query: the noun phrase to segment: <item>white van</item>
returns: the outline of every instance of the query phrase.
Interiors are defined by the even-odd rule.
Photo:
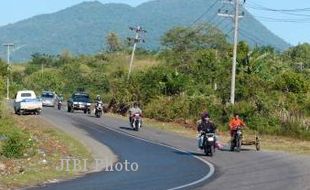
[[[16,114],[22,115],[26,113],[31,113],[40,114],[42,110],[42,103],[41,101],[37,99],[35,92],[30,90],[25,90],[21,91],[18,91],[15,97],[14,106],[14,110]]]

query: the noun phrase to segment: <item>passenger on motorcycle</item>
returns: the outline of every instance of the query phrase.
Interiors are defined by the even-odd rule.
[[[199,148],[203,148],[203,139],[202,137],[203,133],[216,133],[216,127],[212,121],[211,122],[210,117],[208,113],[206,112],[201,115],[201,119],[198,123],[197,129],[200,135],[199,136]]]
[[[246,126],[245,122],[241,119],[239,118],[239,114],[235,113],[233,118],[231,119],[229,123],[230,133],[231,137],[234,137],[234,135],[238,127],[245,128]]]
[[[133,117],[136,113],[137,114],[141,115],[139,116],[142,117],[142,110],[138,107],[138,103],[136,102],[132,105],[134,106],[130,108],[129,111],[129,121],[132,126],[133,118]]]

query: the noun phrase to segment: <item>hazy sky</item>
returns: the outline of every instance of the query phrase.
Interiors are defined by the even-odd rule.
[[[263,6],[268,8],[279,9],[310,8],[310,0],[246,0],[245,6],[249,11],[269,29],[276,34],[285,40],[294,45],[300,42],[310,42],[310,9],[302,12],[295,11],[293,12],[280,13],[272,11],[265,11],[252,9],[251,7],[257,8]],[[2,0],[0,8],[0,26],[8,24],[40,14],[51,13],[87,0]],[[105,3],[113,2],[131,4],[129,5],[135,6],[149,0],[99,0],[100,2]]]

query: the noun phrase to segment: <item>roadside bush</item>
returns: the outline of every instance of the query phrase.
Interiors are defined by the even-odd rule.
[[[309,85],[308,82],[301,74],[290,71],[291,72],[286,72],[277,77],[275,83],[275,88],[284,92],[291,92],[296,93],[305,92],[309,89]]]
[[[22,157],[24,153],[29,146],[27,142],[28,142],[28,140],[27,135],[22,133],[22,132],[16,130],[7,136],[8,139],[4,142],[2,149],[2,153],[5,157],[10,158],[18,158]]]
[[[191,96],[181,95],[183,96],[167,97],[163,97],[161,96],[151,100],[150,103],[145,106],[145,115],[148,117],[159,120],[164,121],[185,120],[189,119],[194,122],[200,119],[201,112],[208,111],[213,119],[217,124],[220,120],[222,107],[219,99],[214,96],[196,96],[189,97]]]
[[[33,146],[32,142],[28,133],[26,133],[21,129],[14,126],[15,124],[13,120],[8,116],[6,111],[4,110],[4,106],[5,105],[1,104],[0,113],[0,136],[1,136],[3,140],[1,144],[0,150],[0,154],[8,158],[18,158],[22,157],[27,150],[29,148]]]

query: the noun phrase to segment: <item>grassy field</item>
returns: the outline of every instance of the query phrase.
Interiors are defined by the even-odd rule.
[[[28,186],[54,181],[58,179],[66,179],[83,174],[78,171],[60,171],[56,169],[61,163],[60,159],[67,158],[87,159],[91,161],[92,159],[90,154],[85,147],[76,140],[60,131],[54,128],[54,126],[37,116],[28,115],[26,116],[16,116],[12,114],[8,114],[4,119],[2,115],[1,121],[11,119],[10,123],[14,125],[8,127],[12,130],[19,130],[26,134],[30,134],[30,139],[34,142],[31,148],[33,154],[24,153],[24,155],[20,158],[7,158],[2,155],[0,157],[0,163],[5,165],[5,170],[0,172],[0,189],[18,188]],[[72,163],[69,168],[73,168]]]
[[[310,141],[305,141],[293,138],[286,137],[280,136],[260,135],[261,143],[261,147],[262,151],[280,151],[304,155],[310,155]],[[186,128],[185,125],[180,124],[171,122],[171,123],[157,121],[152,119],[144,118],[143,121],[146,126],[172,133],[175,133],[181,136],[192,138],[196,138],[197,132],[191,128]],[[219,131],[220,137],[220,141],[225,144],[230,141],[229,131]],[[245,130],[244,135],[245,140],[255,140],[255,132],[253,131]],[[114,117],[128,121],[129,118],[114,114],[108,114],[109,116]],[[253,150],[256,148],[253,146],[244,146]]]

